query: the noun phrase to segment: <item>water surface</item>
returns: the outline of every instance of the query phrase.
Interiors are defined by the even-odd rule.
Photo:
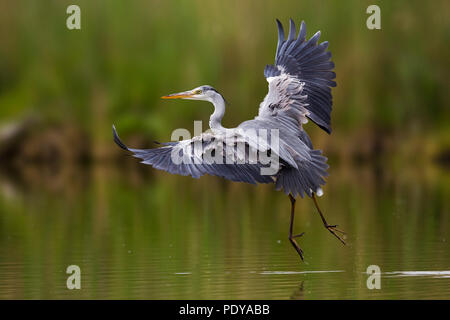
[[[306,232],[298,242],[305,252],[305,263],[301,262],[287,239],[289,224],[289,201],[284,194],[274,191],[273,186],[253,186],[237,183],[230,183],[216,177],[204,177],[199,180],[171,175],[129,162],[119,166],[108,165],[84,167],[28,168],[4,171],[0,174],[0,298],[19,299],[100,298],[151,299],[450,299],[450,218],[448,201],[450,194],[448,171],[441,168],[404,168],[399,172],[382,170],[375,166],[332,166],[324,196],[318,200],[329,222],[346,231],[348,245],[344,246],[324,229],[310,199],[298,199],[295,226],[296,232]],[[81,290],[67,290],[66,285],[66,267],[74,264],[81,267]],[[378,265],[382,271],[381,290],[369,290],[366,285],[368,265]]]

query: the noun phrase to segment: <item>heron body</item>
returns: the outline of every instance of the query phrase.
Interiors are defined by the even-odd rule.
[[[305,23],[302,21],[298,35],[294,23],[291,18],[289,32],[286,39],[282,25],[277,19],[278,31],[278,41],[274,65],[267,65],[263,71],[268,83],[268,93],[260,105],[258,114],[254,119],[243,122],[235,128],[224,128],[221,123],[226,107],[225,99],[217,90],[207,84],[191,90],[161,97],[167,99],[203,100],[213,103],[214,109],[209,121],[210,130],[190,139],[165,143],[162,147],[151,149],[139,149],[129,148],[120,140],[114,127],[113,131],[115,142],[122,148],[131,152],[144,163],[173,174],[189,175],[195,178],[208,174],[222,177],[229,180],[254,184],[261,183],[274,183],[277,190],[283,189],[291,201],[291,222],[289,239],[303,260],[303,253],[295,240],[296,236],[292,233],[296,195],[312,197],[326,228],[345,244],[342,238],[335,232],[342,232],[335,227],[327,224],[317,204],[315,194],[321,196],[328,168],[327,159],[320,150],[314,149],[308,134],[303,130],[303,125],[310,120],[328,133],[331,133],[330,116],[332,108],[331,87],[336,86],[334,68],[327,42],[318,43],[320,31],[307,41]],[[272,172],[266,170],[268,165],[251,155],[264,152],[277,157],[278,165]],[[266,130],[268,139],[277,136],[276,145],[269,143],[263,143],[251,133]],[[210,155],[222,161],[204,161]],[[184,161],[174,160],[174,155],[179,159]]]

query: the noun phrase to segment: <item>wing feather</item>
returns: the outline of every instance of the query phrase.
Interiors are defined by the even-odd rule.
[[[299,130],[302,124],[307,122],[307,117],[327,132],[331,133],[330,117],[332,108],[332,101],[331,88],[336,86],[335,80],[334,64],[331,60],[331,53],[327,51],[329,43],[326,41],[318,44],[321,33],[317,32],[308,40],[306,40],[306,26],[304,22],[301,23],[297,38],[295,23],[290,18],[289,27],[289,33],[286,39],[282,23],[277,19],[278,33],[278,41],[274,65],[267,65],[264,71],[265,76],[269,83],[269,92],[260,106],[258,117],[267,117],[274,116],[280,118],[284,116],[291,117],[293,121],[297,121]],[[297,112],[291,112],[294,107]]]
[[[254,184],[259,183],[273,183],[271,176],[261,174],[261,168],[267,166],[260,163],[251,163],[248,161],[249,153],[254,146],[253,141],[247,141],[245,148],[246,151],[244,155],[238,153],[234,145],[225,140],[225,136],[206,133],[188,140],[184,140],[166,145],[162,147],[151,149],[140,149],[128,148],[120,139],[114,126],[113,131],[114,141],[123,149],[132,152],[134,157],[141,159],[142,163],[153,166],[154,168],[176,174],[198,178],[206,174],[222,177],[229,180]],[[204,158],[206,150],[221,152],[222,148],[226,148],[225,143],[229,144],[223,155],[222,163],[210,163]],[[200,155],[195,147],[195,143],[200,141],[202,144]],[[182,158],[182,161],[173,161],[174,155]],[[239,137],[237,132],[236,135],[237,141],[242,142],[243,137]],[[241,156],[247,157],[247,161],[242,161]],[[197,159],[199,163],[195,163]]]

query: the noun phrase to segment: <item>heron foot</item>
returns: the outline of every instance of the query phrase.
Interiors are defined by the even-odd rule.
[[[293,237],[291,238],[296,238],[301,237],[306,233],[304,232],[301,233],[296,235],[291,236]]]
[[[346,245],[346,243],[342,237],[337,234],[337,233],[341,233],[344,236],[346,233],[344,231],[337,229],[337,225],[332,225],[324,224],[324,225],[328,230],[331,233],[341,242],[345,245]]]
[[[295,203],[296,201],[294,197],[290,194],[289,193],[289,198],[291,202],[291,216],[289,232],[289,240],[299,255],[302,261],[304,261],[303,252],[303,251],[298,244],[295,239],[304,235],[304,232],[301,233],[296,235],[293,235],[293,229],[295,210]]]
[[[299,255],[301,260],[304,261],[303,251],[298,244],[295,239],[295,237],[303,235],[303,232],[302,234],[295,236],[289,236],[289,240]]]

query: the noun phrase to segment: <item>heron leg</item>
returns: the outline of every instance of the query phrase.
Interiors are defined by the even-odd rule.
[[[338,233],[342,233],[340,234],[345,235],[345,232],[340,230],[336,228],[338,226],[336,225],[329,225],[325,219],[319,207],[314,193],[312,193],[312,198],[315,205],[325,227],[329,231],[340,241],[345,245],[347,245],[346,244],[342,237],[337,234]]]
[[[302,250],[296,241],[295,238],[300,237],[305,233],[303,232],[297,235],[293,235],[293,229],[295,210],[295,203],[296,201],[294,197],[290,194],[289,193],[289,198],[291,202],[291,216],[290,223],[289,236],[289,240],[299,255],[302,261],[304,260],[303,256],[303,252]]]

